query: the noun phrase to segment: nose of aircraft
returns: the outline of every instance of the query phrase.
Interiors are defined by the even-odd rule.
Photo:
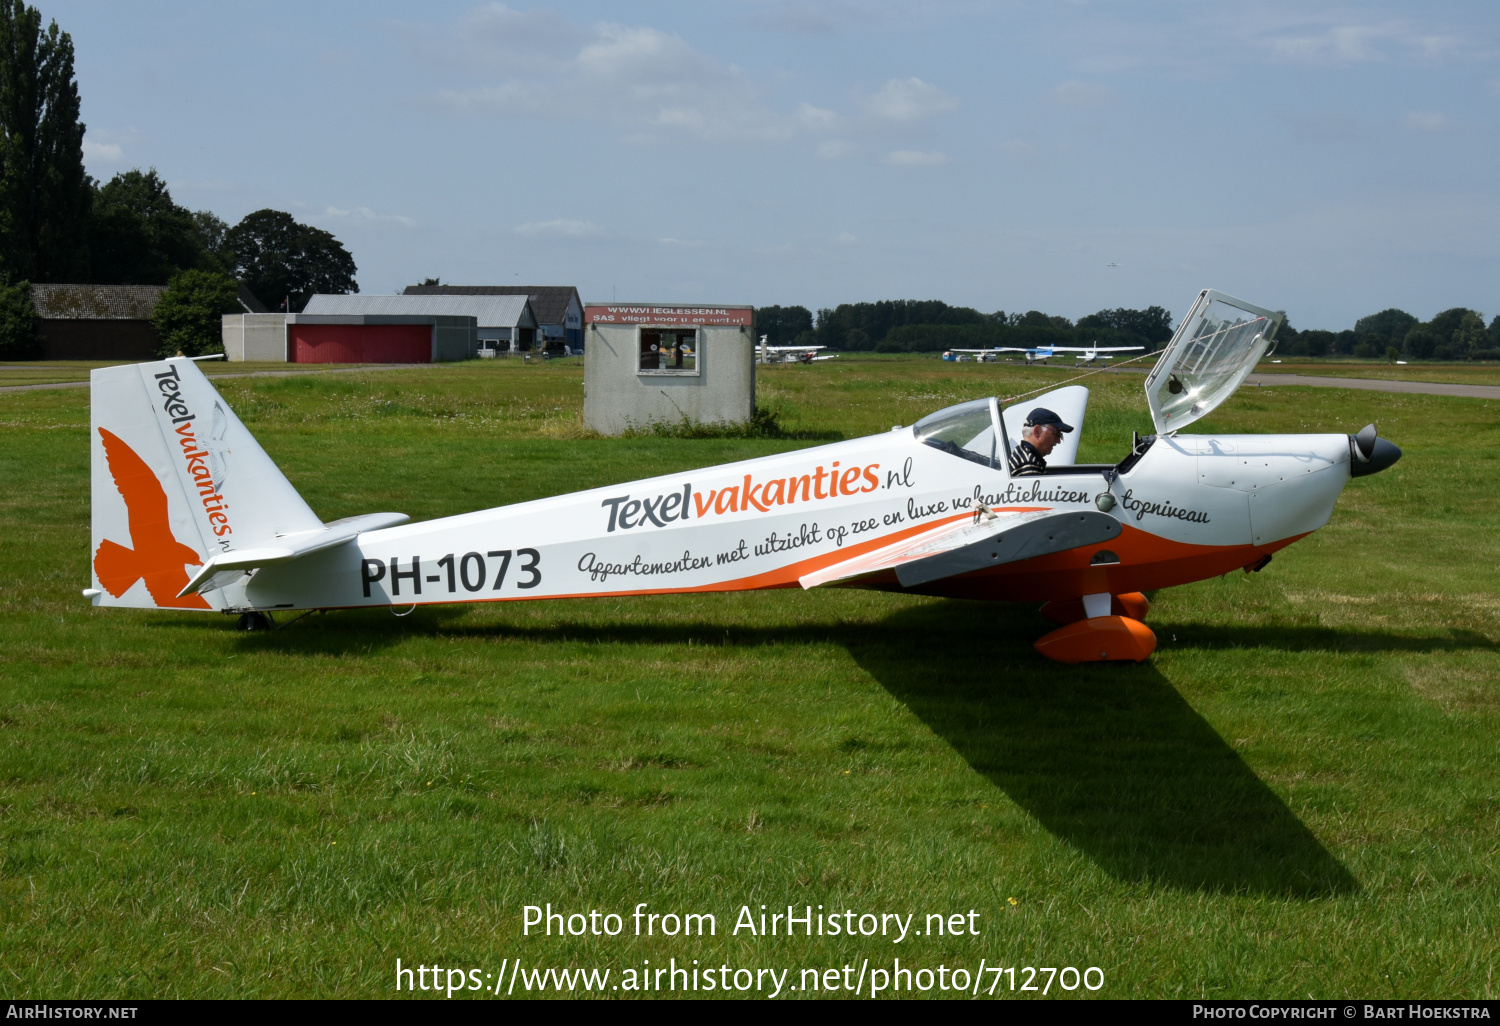
[[[1372,423],[1363,428],[1357,435],[1350,436],[1351,477],[1369,476],[1387,468],[1400,460],[1402,453],[1398,446],[1388,440],[1378,437],[1376,425]]]

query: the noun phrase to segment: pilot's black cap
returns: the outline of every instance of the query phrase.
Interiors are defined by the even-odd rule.
[[[1048,409],[1039,407],[1033,409],[1029,414],[1023,426],[1027,428],[1048,425],[1057,425],[1063,433],[1073,432],[1074,428],[1066,423],[1054,412]]]

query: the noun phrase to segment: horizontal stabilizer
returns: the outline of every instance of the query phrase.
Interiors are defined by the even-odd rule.
[[[231,550],[208,560],[197,572],[180,593],[178,597],[212,590],[236,578],[232,576],[211,582],[217,575],[235,571],[241,572],[290,561],[324,550],[351,540],[361,533],[405,524],[410,518],[404,513],[375,513],[338,520],[317,529],[278,536],[269,544],[241,550]]]
[[[1077,510],[1003,514],[976,523],[966,520],[823,569],[799,579],[805,589],[840,582],[893,568],[902,587],[910,587],[995,566],[1112,540],[1120,535],[1122,527],[1114,517],[1102,512]]]

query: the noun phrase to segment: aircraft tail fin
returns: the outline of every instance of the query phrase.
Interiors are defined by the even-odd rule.
[[[198,594],[184,594],[196,569],[219,556],[272,543],[281,536],[323,530],[320,520],[190,359],[177,359],[96,369],[91,374],[91,478],[93,586],[87,593],[97,605],[205,609],[224,608],[226,599],[201,586]]]

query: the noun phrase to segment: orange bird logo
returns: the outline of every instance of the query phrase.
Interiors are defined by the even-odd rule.
[[[167,497],[156,475],[134,450],[107,429],[99,428],[110,472],[126,504],[132,549],[108,540],[102,541],[94,557],[94,568],[100,584],[112,597],[119,598],[139,580],[143,580],[149,593],[158,607],[212,609],[201,595],[176,596],[190,581],[184,565],[201,566],[203,561],[196,550],[177,541],[170,528]]]

